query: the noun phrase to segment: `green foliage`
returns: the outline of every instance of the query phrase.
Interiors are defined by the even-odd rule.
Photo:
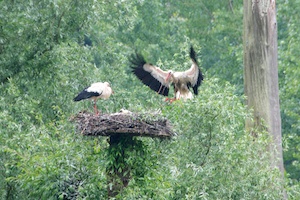
[[[12,1],[14,2],[1,1],[1,37],[0,41],[1,49],[1,71],[0,81],[5,82],[8,78],[17,74],[28,70],[29,67],[33,76],[38,76],[41,71],[52,66],[51,50],[58,44],[67,40],[75,40],[82,34],[83,30],[89,22],[92,14],[91,10],[93,1],[50,1],[32,1],[24,2]],[[48,59],[43,58],[48,56]]]
[[[244,130],[244,122],[247,112],[243,105],[242,90],[242,2],[238,1],[231,5],[226,1],[197,2],[191,1],[74,1],[0,1],[0,111],[0,199],[107,199],[107,170],[130,168],[130,184],[115,198],[120,199],[280,199],[282,194],[282,184],[278,171],[269,167],[270,156],[265,152],[270,140],[264,132],[254,140]],[[106,138],[89,138],[78,135],[73,125],[68,119],[81,110],[93,110],[90,101],[72,102],[73,97],[86,86],[95,81],[109,81],[115,93],[108,101],[98,101],[98,108],[106,113],[115,112],[122,108],[141,113],[153,112],[159,113],[170,120],[178,136],[169,141],[161,141],[157,139],[133,138],[131,146],[110,148]],[[297,103],[299,97],[297,60],[294,55],[299,51],[296,44],[298,15],[288,15],[290,8],[297,6],[296,1],[282,1],[283,5],[278,11],[283,17],[279,19],[279,58],[281,94],[281,102],[286,149],[285,155],[288,173],[292,178],[298,178],[299,162],[299,115]],[[164,69],[173,68],[177,70],[186,70],[190,65],[188,50],[191,43],[196,49],[205,77],[199,96],[191,101],[180,101],[169,104],[137,80],[130,72],[128,58],[136,50],[143,53],[148,61],[156,64]],[[295,180],[291,180],[286,185],[287,192],[292,199],[299,199],[299,183]]]
[[[178,129],[180,133],[175,143],[170,157],[173,157],[171,167],[172,175],[175,181],[173,186],[174,192],[171,199],[195,199],[199,198],[212,199],[273,199],[281,198],[279,172],[270,169],[268,162],[271,158],[266,151],[269,141],[266,133],[262,133],[256,140],[244,131],[244,123],[247,113],[239,98],[234,94],[235,88],[227,84],[223,85],[218,81],[211,79],[201,88],[200,98],[190,102],[176,102],[175,105],[166,110],[169,118],[180,122]],[[177,113],[180,115],[173,115]]]
[[[279,27],[279,65],[279,72],[281,105],[282,123],[284,138],[284,145],[285,149],[284,154],[286,170],[292,178],[300,180],[300,166],[299,162],[300,156],[300,113],[299,106],[300,96],[299,85],[300,83],[299,78],[300,74],[299,67],[299,60],[296,55],[298,55],[300,51],[299,47],[296,42],[300,39],[298,34],[300,30],[298,25],[300,21],[299,15],[292,14],[299,8],[298,1],[281,1],[285,6],[280,7],[278,12],[282,15]],[[292,10],[288,8],[295,8]]]

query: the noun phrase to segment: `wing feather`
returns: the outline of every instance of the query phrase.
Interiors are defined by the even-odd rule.
[[[101,91],[101,93],[94,91],[89,91],[88,88],[90,87],[88,87],[86,88],[77,95],[73,100],[76,101],[80,101],[86,99],[88,99],[94,97],[99,97],[102,93]]]
[[[132,71],[142,82],[153,90],[164,96],[168,96],[169,89],[169,85],[165,80],[168,75],[168,72],[161,70],[160,68],[146,62],[143,56],[139,54],[136,54],[131,57],[130,61],[132,65],[131,67]]]
[[[182,81],[186,82],[189,87],[190,85],[193,89],[193,93],[194,91],[195,95],[198,95],[198,87],[200,86],[203,79],[203,75],[200,69],[196,59],[196,54],[192,46],[191,45],[190,52],[190,57],[192,61],[192,66],[187,70],[183,72],[177,72],[184,78],[182,78],[183,80]]]

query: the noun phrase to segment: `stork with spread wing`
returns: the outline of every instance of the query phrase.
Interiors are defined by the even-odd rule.
[[[169,90],[170,85],[172,84],[174,88],[175,97],[170,101],[181,99],[192,99],[193,95],[190,90],[191,87],[195,95],[198,95],[198,88],[201,84],[203,77],[202,73],[198,65],[196,58],[196,54],[192,46],[190,49],[190,57],[192,61],[192,66],[188,70],[180,72],[175,72],[171,70],[165,71],[156,66],[146,62],[143,56],[139,54],[134,55],[131,59],[132,67],[132,71],[144,84],[148,86],[159,94],[164,96],[168,96]]]

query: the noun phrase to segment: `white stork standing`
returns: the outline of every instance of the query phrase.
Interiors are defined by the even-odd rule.
[[[143,83],[151,88],[151,89],[164,96],[168,96],[169,90],[170,85],[173,84],[175,96],[174,99],[170,99],[171,103],[173,100],[184,99],[184,100],[193,98],[193,95],[189,89],[192,87],[195,95],[199,94],[198,93],[198,88],[203,80],[203,76],[196,59],[196,54],[192,46],[190,49],[190,57],[192,61],[192,66],[188,70],[180,72],[173,72],[172,70],[164,71],[158,67],[146,62],[142,55],[137,54],[131,58],[132,67],[132,71]]]
[[[102,99],[108,99],[113,92],[108,82],[98,82],[92,84],[88,87],[87,87],[77,95],[74,99],[74,101],[78,101],[86,99],[92,99],[94,102],[94,112],[99,115],[96,103],[97,99],[101,98]]]

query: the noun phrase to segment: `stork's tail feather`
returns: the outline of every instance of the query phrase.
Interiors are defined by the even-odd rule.
[[[193,61],[197,63],[196,57],[196,53],[193,47],[194,46],[191,46],[190,51],[190,57]]]

